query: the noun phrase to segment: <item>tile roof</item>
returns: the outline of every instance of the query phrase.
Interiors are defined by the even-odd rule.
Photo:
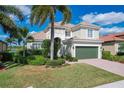
[[[119,33],[114,34],[117,36],[124,36],[124,32],[121,32]]]
[[[75,26],[74,24],[70,24],[70,23],[62,25],[61,24],[61,20],[60,22],[56,22],[54,23],[54,27],[61,28],[69,28],[69,29]],[[47,32],[49,27],[51,27],[51,24],[47,25],[49,26],[43,31]]]
[[[70,23],[62,25],[61,24],[61,20],[60,22],[56,22],[54,23],[55,27],[66,27],[70,28],[76,25],[73,24],[70,24]]]
[[[86,22],[82,22],[76,25],[72,24],[68,23],[70,24],[67,24],[61,25],[61,20],[60,22],[56,22],[54,23],[55,27],[56,27],[60,28],[58,27],[63,28],[69,28],[68,31],[70,31],[78,29],[82,27],[85,28],[91,28],[97,30],[101,27],[95,26],[97,25],[90,24]],[[47,29],[50,27],[50,23],[48,26],[44,31],[32,34],[32,36],[33,36],[35,40],[42,40],[46,39],[46,32],[50,30]]]
[[[32,34],[32,37],[36,40],[42,40],[46,39],[46,32],[45,34],[42,30],[42,32],[40,32]]]
[[[123,34],[119,33],[117,34],[112,34],[100,37],[100,40],[104,41],[103,42],[116,41],[124,41],[124,38],[119,37],[119,35],[124,35],[124,32]]]
[[[62,28],[67,28],[70,32],[70,30],[73,31],[77,31],[77,29],[84,28],[90,28],[95,30],[99,30],[101,28],[99,26],[85,22],[82,22],[76,25],[68,23],[68,24],[61,25],[61,21],[59,22],[55,22],[54,25],[55,27]],[[47,28],[46,27],[45,32],[47,32],[49,27],[52,25],[49,24]]]

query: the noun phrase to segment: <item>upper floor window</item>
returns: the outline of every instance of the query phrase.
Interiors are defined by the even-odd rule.
[[[90,29],[88,29],[88,37],[93,37],[93,31]]]
[[[65,36],[71,36],[71,32],[69,31],[65,31]]]

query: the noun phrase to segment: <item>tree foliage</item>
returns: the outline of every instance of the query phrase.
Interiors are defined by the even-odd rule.
[[[49,57],[50,51],[50,46],[51,42],[50,44],[50,39],[47,39],[43,41],[42,46],[43,50],[42,50],[44,58],[45,57]],[[55,38],[54,41],[55,39],[54,46],[55,44],[54,49],[54,57],[57,58],[57,54],[59,50],[61,47],[61,39],[59,38]]]
[[[14,6],[12,6],[0,5],[0,24],[3,28],[4,32],[10,34],[10,36],[14,36],[12,35],[16,33],[17,26],[16,25],[10,16],[10,15],[15,16],[21,20],[23,20],[23,15],[21,11],[17,8]]]
[[[50,39],[45,39],[42,44],[42,49],[43,47],[42,54],[44,57],[49,57],[50,49]]]
[[[36,5],[38,6],[33,6],[31,10],[31,15],[30,20],[31,24],[36,24],[34,25],[38,24],[39,26],[43,25],[44,22],[48,19],[50,20],[51,26],[51,41],[50,56],[51,60],[53,60],[54,56],[54,23],[56,18],[55,18],[57,11],[61,12],[63,15],[63,19],[61,23],[62,25],[68,23],[70,21],[71,17],[71,12],[69,8],[67,6],[63,5]]]
[[[59,50],[61,47],[61,39],[57,37],[57,38],[54,39],[55,43],[54,41],[54,57],[57,58],[59,56],[57,55]]]

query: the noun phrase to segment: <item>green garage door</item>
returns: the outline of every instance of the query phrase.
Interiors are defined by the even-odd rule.
[[[81,46],[77,46],[76,49],[76,57],[79,59],[85,59],[94,58],[98,58],[98,47],[87,47]]]

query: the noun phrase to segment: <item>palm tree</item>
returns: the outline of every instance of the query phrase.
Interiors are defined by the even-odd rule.
[[[26,46],[28,41],[33,41],[34,39],[29,33],[29,32],[28,28],[24,27],[25,28],[18,28],[17,34],[16,38],[18,39],[18,43],[21,43],[22,41],[23,47],[23,57],[27,56],[25,55],[26,53],[25,54],[26,50],[26,47],[24,46]]]
[[[54,25],[56,12],[59,11],[63,14],[64,17],[62,23],[61,22],[62,25],[69,22],[71,18],[71,12],[69,8],[67,6],[63,5],[55,5],[57,6],[53,5],[44,5],[46,6],[42,5],[36,5],[38,6],[33,6],[31,12],[32,12],[31,15],[31,19],[30,17],[31,24],[38,24],[40,26],[45,22],[48,17],[50,19],[51,27],[51,42],[50,53],[50,57],[52,61],[54,58]]]
[[[15,44],[16,40],[15,38],[9,38],[9,37],[5,39],[5,42],[9,45],[9,49],[7,49],[11,51],[12,45],[13,44]]]
[[[23,20],[23,15],[21,11],[17,8],[13,6],[0,5],[0,25],[2,26],[5,33],[9,33],[10,35],[13,34],[13,33],[17,27],[16,26],[16,25],[13,21],[9,15],[13,15],[16,16],[21,20]]]
[[[9,45],[10,47],[12,44],[15,40],[14,38],[9,38],[9,37],[5,39],[5,43],[6,41]]]

